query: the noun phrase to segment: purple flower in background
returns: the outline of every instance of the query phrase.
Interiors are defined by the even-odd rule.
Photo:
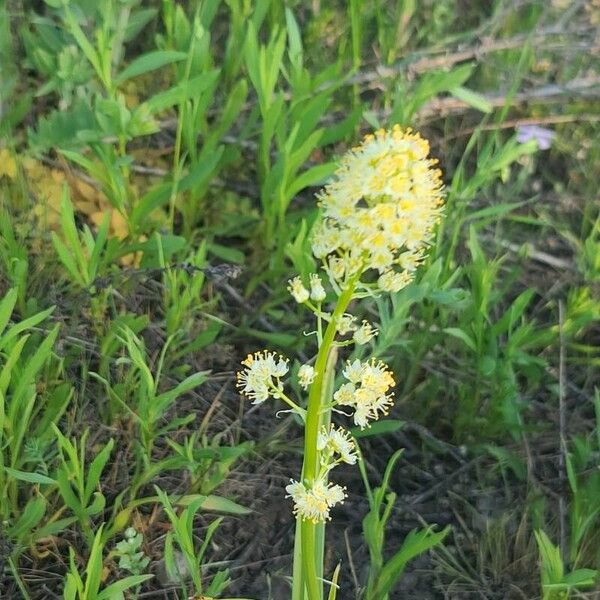
[[[535,140],[537,143],[540,150],[546,150],[550,148],[553,140],[557,134],[552,130],[535,125],[525,125],[517,127],[517,140],[521,143],[525,143],[531,140]]]

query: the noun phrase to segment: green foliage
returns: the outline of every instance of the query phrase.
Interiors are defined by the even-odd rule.
[[[543,600],[565,600],[571,597],[571,592],[593,586],[598,576],[598,572],[591,569],[579,569],[566,573],[559,548],[554,546],[544,531],[540,530],[535,532],[541,560],[541,579]]]
[[[189,2],[125,0],[48,0],[34,3],[0,2],[0,595],[39,599],[52,593],[75,599],[131,598],[154,591],[160,584],[144,573],[160,551],[154,509],[162,505],[172,525],[164,555],[184,595],[221,596],[230,576],[212,563],[226,555],[230,519],[248,529],[263,521],[249,516],[245,477],[256,461],[285,461],[295,446],[284,417],[269,432],[234,395],[229,376],[253,339],[304,354],[314,339],[284,290],[289,277],[316,271],[310,240],[319,215],[313,193],[335,170],[336,160],[370,129],[398,124],[425,131],[444,174],[447,212],[414,283],[390,297],[364,295],[357,311],[380,330],[376,338],[350,355],[342,345],[339,358],[362,358],[368,350],[391,364],[396,375],[396,407],[389,419],[352,434],[381,453],[410,438],[410,423],[429,428],[432,442],[410,448],[417,459],[409,478],[395,485],[391,476],[396,459],[368,461],[369,478],[382,477],[381,486],[372,490],[363,471],[370,507],[362,527],[370,558],[369,572],[357,571],[365,599],[392,597],[410,559],[441,542],[447,531],[415,530],[400,543],[393,540],[392,513],[413,484],[436,485],[432,448],[457,446],[466,467],[439,500],[454,502],[454,490],[481,511],[486,535],[479,536],[480,523],[460,520],[461,543],[442,552],[449,564],[469,564],[464,577],[480,595],[503,595],[502,576],[525,597],[569,598],[597,592],[600,542],[599,415],[600,224],[596,175],[600,168],[594,75],[599,69],[593,46],[594,3],[484,3],[424,0],[327,2],[215,0]],[[330,599],[352,596],[345,566],[320,574]],[[556,133],[548,151],[533,141],[521,143],[514,129],[534,122]],[[492,526],[510,513],[532,525],[535,535],[506,526],[501,539]],[[496,567],[509,538],[528,550]],[[204,529],[208,512],[224,514],[224,527]],[[440,575],[444,594],[461,597],[465,591]],[[346,556],[332,538],[327,557]],[[498,500],[491,510],[480,507],[489,495]],[[152,485],[170,491],[155,496]]]
[[[184,579],[191,578],[193,583],[193,592],[197,595],[206,594],[210,596],[219,595],[229,585],[230,581],[227,570],[216,572],[208,586],[204,581],[202,570],[204,563],[204,557],[210,541],[221,522],[221,518],[214,520],[207,528],[204,539],[199,549],[196,548],[193,532],[193,521],[196,514],[200,509],[205,498],[201,497],[194,500],[177,515],[167,494],[157,488],[157,494],[172,525],[173,529],[167,533],[165,544],[165,561],[167,572],[171,580],[180,584],[188,594]],[[177,548],[183,557],[186,569],[182,573],[182,566],[178,563],[175,552]]]
[[[442,532],[434,532],[432,526],[425,529],[411,531],[404,540],[400,548],[388,559],[384,558],[386,527],[393,510],[396,499],[396,493],[388,491],[393,470],[403,451],[397,451],[390,459],[384,472],[381,486],[372,490],[362,459],[359,464],[369,503],[369,511],[363,520],[363,534],[369,550],[370,561],[369,568],[369,576],[364,597],[368,600],[388,600],[390,594],[399,582],[408,563],[415,558],[441,543],[451,530],[447,527]]]
[[[152,574],[142,575],[132,575],[114,582],[107,586],[102,586],[103,574],[103,561],[102,557],[104,546],[102,542],[102,525],[94,536],[84,574],[80,573],[76,563],[74,550],[70,547],[69,566],[65,579],[63,600],[121,600],[125,597],[123,592],[139,585],[145,581],[152,578]]]

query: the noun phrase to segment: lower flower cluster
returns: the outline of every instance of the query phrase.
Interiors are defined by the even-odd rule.
[[[289,495],[286,497],[291,497],[294,503],[294,514],[301,519],[310,521],[314,523],[323,522],[330,519],[329,511],[335,505],[343,501],[347,495],[343,487],[336,484],[328,483],[322,480],[315,481],[312,486],[307,488],[303,483],[292,480],[292,482],[285,488]]]

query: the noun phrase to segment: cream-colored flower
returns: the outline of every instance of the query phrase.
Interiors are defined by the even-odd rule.
[[[334,399],[337,404],[342,405],[352,406],[354,403],[355,386],[351,383],[346,383],[341,385],[339,389],[334,393]]]
[[[300,277],[296,275],[296,277],[288,281],[288,290],[295,300],[297,302],[301,304],[305,302],[309,299],[309,292],[304,285]]]
[[[340,281],[366,269],[376,269],[382,275],[399,267],[403,270],[414,269],[423,250],[432,240],[434,227],[441,217],[443,200],[441,173],[435,166],[436,161],[428,158],[430,144],[418,134],[395,126],[391,131],[379,130],[373,135],[366,136],[362,144],[348,152],[342,159],[333,179],[318,196],[323,213],[323,219],[313,232],[313,253],[327,262],[329,272],[336,280]],[[387,285],[386,291],[400,287],[400,280],[388,274],[381,282]],[[344,269],[333,267],[331,258],[343,260]]]
[[[313,273],[309,275],[310,281],[310,298],[314,301],[319,303],[326,299],[326,292],[322,284],[322,281],[318,274]]]
[[[393,394],[388,392],[395,384],[392,374],[384,363],[375,359],[363,363],[358,359],[349,364],[342,373],[349,383],[342,384],[333,396],[335,402],[340,405],[354,407],[354,423],[362,428],[368,426],[369,421],[377,420],[381,414],[386,414],[393,403]]]
[[[344,490],[341,486],[334,484],[328,484],[324,481],[318,480],[313,484],[312,488],[306,488],[304,484],[292,480],[291,484],[286,487],[287,497],[291,497],[294,503],[294,514],[299,518],[310,521],[314,523],[324,522],[330,519],[329,513],[331,508],[337,504],[343,502],[346,496]]]
[[[299,368],[298,375],[298,381],[301,387],[306,390],[310,384],[312,384],[315,378],[316,374],[315,369],[311,365],[305,364]]]
[[[356,359],[352,362],[348,362],[346,367],[343,372],[343,376],[350,382],[355,384],[360,382],[363,370],[363,363],[358,359]]]
[[[349,314],[345,314],[338,317],[336,324],[336,328],[338,333],[343,336],[352,331],[355,331],[357,327],[354,322],[356,321],[356,317]]]
[[[413,272],[407,271],[397,272],[392,270],[388,270],[378,277],[378,286],[382,291],[391,292],[398,292],[409,284],[413,280],[414,276]]]
[[[270,397],[277,397],[279,391],[283,390],[283,385],[280,380],[288,371],[288,360],[282,356],[268,351],[250,353],[242,363],[246,368],[237,373],[237,385],[241,390],[244,395],[253,400],[253,404],[262,403]]]
[[[342,461],[348,464],[355,464],[357,459],[355,443],[351,438],[349,432],[341,428],[337,428],[332,424],[329,428],[323,427],[319,434],[317,446],[319,450],[328,452],[334,456],[338,454]]]
[[[353,338],[354,342],[359,345],[363,345],[367,343],[377,335],[378,331],[369,323],[364,319],[361,325],[354,333]]]

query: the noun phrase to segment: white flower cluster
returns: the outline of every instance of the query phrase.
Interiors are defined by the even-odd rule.
[[[340,427],[336,428],[332,423],[329,428],[323,427],[318,437],[317,448],[322,452],[321,459],[322,466],[329,470],[339,462],[343,462],[349,464],[355,464],[357,459],[355,443],[351,438],[349,432]]]
[[[393,403],[393,394],[388,392],[395,384],[392,374],[384,363],[373,358],[369,361],[363,362],[357,359],[352,362],[348,362],[343,374],[348,382],[341,385],[339,389],[334,393],[334,399],[337,404],[354,408],[354,423],[362,428],[368,427],[370,421],[379,419],[380,414],[386,414]]]
[[[336,484],[327,483],[319,478],[309,489],[302,483],[293,480],[286,488],[289,497],[293,498],[294,506],[294,514],[299,518],[316,523],[323,522],[330,519],[330,509],[335,505],[344,501],[347,496],[343,487]]]
[[[253,400],[253,404],[262,403],[270,397],[278,397],[283,388],[281,378],[287,374],[288,370],[288,360],[282,356],[265,350],[261,352],[257,352],[248,355],[241,363],[247,368],[237,373],[237,385],[243,394]]]
[[[424,249],[431,242],[434,227],[441,215],[443,198],[440,170],[434,167],[436,161],[428,158],[430,144],[418,134],[396,126],[390,131],[380,130],[374,135],[366,136],[362,144],[346,154],[342,159],[334,178],[319,195],[323,218],[313,235],[312,249],[315,257],[323,259],[330,276],[339,282],[367,269],[376,269],[380,275],[378,286],[385,291],[398,291],[412,280],[413,272],[423,258]]]

